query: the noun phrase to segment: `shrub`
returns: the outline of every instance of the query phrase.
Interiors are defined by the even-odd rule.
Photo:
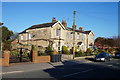
[[[77,51],[78,47],[79,46],[75,46],[75,53],[79,52]],[[71,54],[73,54],[73,47],[72,47],[69,52]]]
[[[90,48],[88,48],[85,53],[86,57],[87,56],[91,55],[92,51]]]
[[[77,52],[78,48],[78,46],[75,46],[75,52]]]
[[[8,40],[4,42],[3,45],[3,50],[11,50],[11,42],[12,41]]]
[[[38,51],[38,56],[45,56],[49,54],[42,52],[44,51]]]
[[[70,54],[73,54],[73,46],[69,51]]]
[[[19,55],[19,51],[18,50],[14,50],[10,52],[10,55],[18,56]]]
[[[53,54],[53,51],[51,46],[49,44],[48,47],[46,49],[45,53],[49,55]]]
[[[34,50],[37,50],[37,46],[36,45],[32,45],[32,49],[31,47],[32,51]]]
[[[83,54],[81,50],[77,52],[75,52],[75,57],[79,57],[83,56]]]
[[[62,54],[69,54],[68,49],[66,46],[62,46]]]

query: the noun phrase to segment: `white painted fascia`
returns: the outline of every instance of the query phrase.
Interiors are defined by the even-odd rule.
[[[60,24],[64,30],[65,28],[61,23],[60,21],[56,21],[58,22],[56,23],[52,26],[53,28],[56,24],[60,23]]]

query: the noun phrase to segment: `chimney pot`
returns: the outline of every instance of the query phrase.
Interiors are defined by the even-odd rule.
[[[53,17],[52,22],[56,22],[57,21],[55,17]]]
[[[80,29],[78,30],[83,31],[83,28],[81,27],[78,28]]]
[[[67,27],[67,24],[65,20],[62,20],[62,23],[64,27]]]

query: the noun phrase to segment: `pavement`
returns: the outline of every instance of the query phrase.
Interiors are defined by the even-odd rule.
[[[14,64],[8,67],[3,67],[3,73],[1,73],[3,78],[3,79],[8,78],[8,80],[14,80],[13,78],[15,78],[15,79],[16,80],[16,78],[23,78],[27,79],[26,78],[32,79],[30,78],[47,79],[51,79],[51,78],[56,80],[57,79],[64,79],[69,78],[68,80],[75,78],[75,79],[78,78],[79,80],[84,78],[97,79],[95,78],[99,79],[99,78],[103,79],[107,79],[116,80],[117,78],[120,79],[120,75],[119,77],[120,71],[120,59],[114,59],[110,61],[106,62],[96,62],[92,61],[92,58],[78,58],[80,59],[72,60],[63,60],[62,62],[50,63],[52,62],[46,63],[32,63],[18,64]]]
[[[46,63],[33,63],[29,62],[25,63],[14,63],[12,64],[8,67],[2,67],[2,73],[0,73],[1,74],[13,73],[22,72],[31,71],[38,70],[42,69],[40,70],[44,69],[53,68],[56,66],[60,66],[64,65],[64,62],[66,62],[65,65],[69,65],[67,66],[72,65],[79,63],[87,63],[92,61],[87,61],[86,62],[85,57],[81,57],[83,58],[77,58],[74,60],[67,60],[65,59],[60,62],[56,62],[54,63],[50,62]],[[80,61],[77,61],[78,60]]]

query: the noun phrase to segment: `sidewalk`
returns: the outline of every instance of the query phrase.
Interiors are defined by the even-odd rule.
[[[53,62],[45,63],[26,63],[14,64],[8,67],[2,67],[2,73],[14,72],[18,71],[19,72],[25,71],[23,72],[27,71],[31,71],[44,69],[53,68],[56,66],[66,65],[64,66],[74,65],[75,64],[89,62],[83,58],[77,58],[79,59],[71,60],[62,60],[62,62],[58,62],[52,63]]]

